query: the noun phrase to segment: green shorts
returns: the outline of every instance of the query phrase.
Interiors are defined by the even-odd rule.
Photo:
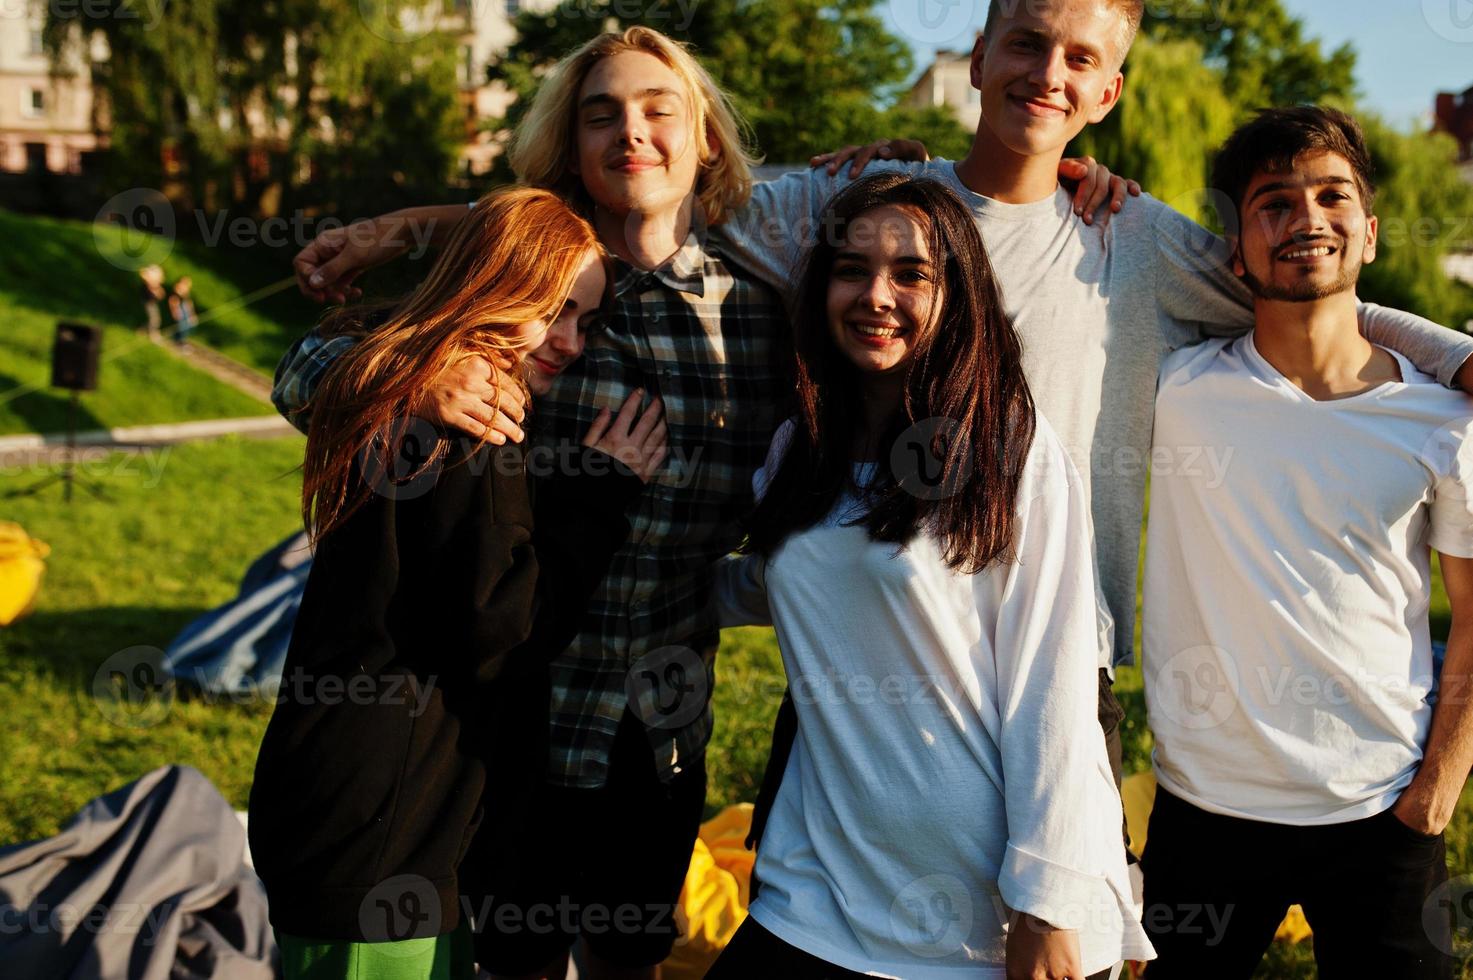
[[[475,980],[472,938],[468,924],[463,920],[453,932],[435,937],[382,943],[318,941],[277,933],[285,980]]]

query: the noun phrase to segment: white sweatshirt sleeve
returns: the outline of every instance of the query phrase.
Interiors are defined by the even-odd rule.
[[[1124,853],[1118,830],[1121,815],[1100,806],[1112,793],[1104,792],[1101,769],[1108,766],[1097,716],[1098,605],[1090,547],[1088,501],[1077,473],[1051,433],[1040,432],[1028,466],[1043,469],[1042,478],[1024,479],[1032,497],[1019,508],[1015,540],[1017,558],[1001,586],[981,586],[991,593],[980,605],[997,608],[994,645],[1008,840],[999,879],[1000,896],[1009,908],[1035,916],[1060,928],[1080,928],[1108,892],[1106,870],[1118,861],[1123,873]],[[1113,823],[1114,846],[1093,822]]]

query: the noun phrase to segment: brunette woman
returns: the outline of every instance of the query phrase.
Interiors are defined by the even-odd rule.
[[[441,978],[470,976],[469,935],[461,916],[459,866],[485,812],[522,798],[497,753],[525,756],[546,730],[546,660],[564,648],[580,622],[585,602],[629,531],[623,512],[664,459],[666,434],[658,402],[640,412],[641,392],[632,393],[616,418],[600,412],[577,455],[561,454],[532,493],[521,449],[445,433],[413,416],[435,378],[459,360],[476,355],[503,364],[502,380],[542,392],[582,350],[584,334],[596,324],[608,286],[603,255],[592,228],[549,191],[523,188],[492,194],[462,222],[423,284],[402,302],[340,312],[323,329],[347,342],[316,394],[304,469],[303,516],[318,547],[290,648],[279,701],[263,742],[251,796],[250,834],[254,863],[266,886],[287,977]]]
[[[1021,354],[971,214],[939,183],[888,172],[856,182],[832,200],[802,280],[796,327],[798,415],[780,429],[755,487],[761,499],[751,522],[748,556],[723,569],[724,618],[774,623],[797,710],[798,732],[758,853],[759,890],[747,919],[709,977],[786,977],[1085,977],[1151,954],[1132,899],[1119,834],[1120,805],[1096,716],[1096,673],[1108,620],[1096,596],[1088,505],[1077,474],[1054,432],[1036,412],[1021,368]]]

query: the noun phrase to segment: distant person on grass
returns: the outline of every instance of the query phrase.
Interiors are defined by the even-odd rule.
[[[634,530],[592,602],[572,646],[554,663],[545,793],[527,812],[522,834],[479,861],[494,877],[481,940],[482,962],[499,976],[562,976],[571,944],[582,934],[591,977],[652,977],[677,936],[674,912],[702,815],[706,783],[704,755],[713,722],[710,703],[718,629],[712,596],[714,567],[742,540],[738,521],[752,506],[751,478],[767,452],[783,398],[779,349],[791,331],[778,294],[729,260],[720,226],[749,201],[751,157],[741,143],[739,122],[714,82],[685,49],[654,30],[600,35],[567,56],[545,79],[514,140],[511,163],[523,182],[556,189],[588,216],[615,260],[615,304],[608,328],[537,404],[534,452],[554,448],[580,430],[594,410],[636,385],[663,396],[670,425],[671,460],[630,511]],[[448,229],[468,214],[464,207],[414,209],[318,239],[296,259],[304,291],[320,299],[343,299],[361,270],[403,252],[394,242],[408,219]],[[518,407],[498,403],[493,363],[469,357],[442,375],[421,411],[431,418],[493,439],[521,437]],[[274,396],[284,414],[301,422],[322,371],[353,342],[312,333],[291,350],[280,366]],[[553,910],[551,929],[496,930],[498,917],[526,915]],[[1082,167],[1081,194],[1103,198],[1111,183],[1097,168]],[[610,916],[632,909],[637,916],[632,928],[608,929]],[[684,675],[680,689],[656,686],[665,678]],[[596,829],[585,824],[589,813],[601,815]],[[368,246],[372,227],[383,244]]]
[[[266,887],[287,980],[469,980],[473,977],[470,927],[461,916],[465,853],[476,836],[494,833],[532,795],[536,775],[519,759],[543,744],[548,661],[567,645],[590,594],[630,530],[624,509],[665,458],[667,433],[657,402],[640,414],[640,394],[632,393],[615,419],[604,409],[587,429],[578,458],[531,493],[523,450],[411,422],[411,412],[445,366],[473,352],[505,364],[502,382],[542,391],[581,353],[586,332],[597,325],[607,283],[604,256],[591,227],[550,192],[525,188],[495,193],[457,231],[421,285],[403,301],[335,313],[324,332],[361,338],[325,375],[310,429],[304,467],[303,512],[317,548],[285,665],[281,696],[261,746],[250,798],[251,853]]]
[[[184,345],[197,324],[197,318],[192,295],[192,279],[188,276],[181,276],[169,292],[168,301],[170,312],[175,324],[175,339],[178,344]]]
[[[1146,922],[1161,958],[1148,971],[1152,980],[1251,977],[1290,903],[1300,904],[1312,929],[1320,977],[1451,978],[1451,899],[1437,894],[1447,877],[1443,836],[1473,763],[1473,443],[1473,407],[1397,353],[1369,342],[1357,331],[1355,289],[1362,267],[1376,256],[1377,230],[1370,159],[1359,125],[1338,110],[1303,107],[1265,111],[1229,138],[1215,165],[1214,185],[1231,197],[1240,230],[1232,240],[1234,270],[1254,295],[1255,325],[1249,334],[1176,351],[1163,365],[1155,418],[1155,457],[1184,461],[1188,452],[1227,460],[1217,473],[1186,465],[1162,466],[1153,476],[1144,589],[1143,665],[1158,787],[1144,854]],[[1429,635],[1430,549],[1436,549],[1454,618],[1439,685]]]
[[[162,314],[159,304],[167,299],[168,293],[164,285],[164,270],[155,263],[139,269],[141,300],[145,317],[144,330],[150,339],[156,340],[161,337]]]

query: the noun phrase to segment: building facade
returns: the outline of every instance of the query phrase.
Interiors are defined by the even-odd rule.
[[[1461,93],[1439,93],[1436,97],[1434,113],[1434,130],[1449,134],[1458,142],[1460,149],[1460,160],[1467,164],[1473,164],[1473,86]]]
[[[44,5],[36,0],[24,4],[13,1],[0,5],[0,172],[81,174],[86,156],[106,146],[105,121],[95,118],[98,107],[94,105],[89,58],[106,58],[105,46],[84,52],[75,49],[54,72],[43,45]]]
[[[980,93],[970,83],[970,50],[961,52],[940,50],[932,63],[915,82],[903,100],[904,105],[920,108],[943,106],[951,109],[960,123],[970,132],[976,129],[981,116]]]

